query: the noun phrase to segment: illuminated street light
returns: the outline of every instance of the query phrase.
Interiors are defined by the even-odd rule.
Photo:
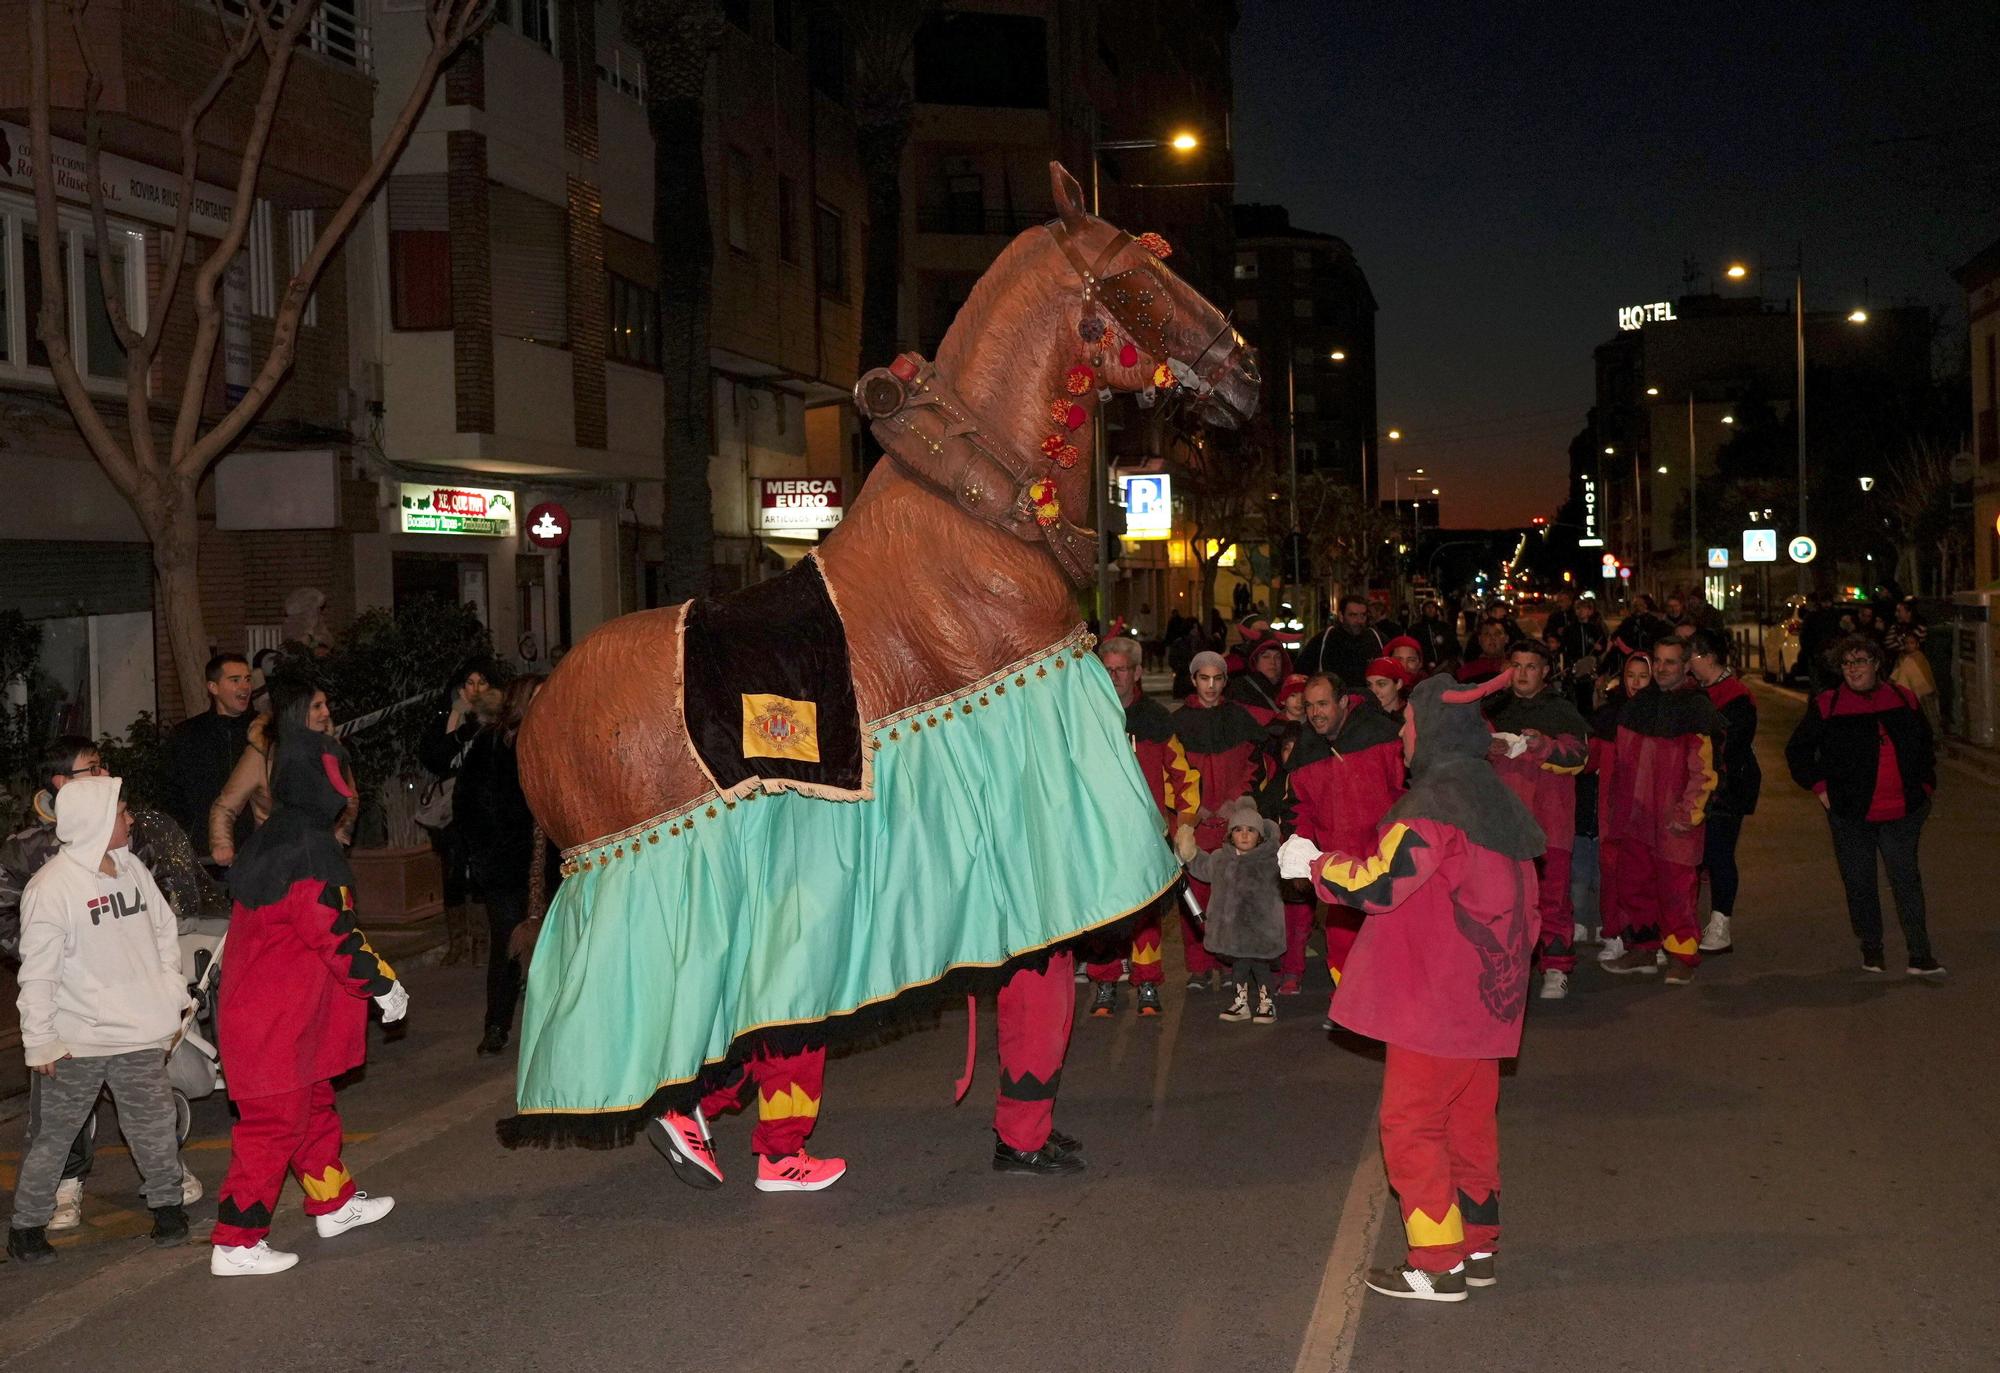
[[[1390,429],[1387,433],[1387,437],[1392,441],[1400,441],[1402,437],[1402,432],[1398,429]]]
[[[1603,450],[1606,455],[1612,455],[1616,452],[1614,446],[1608,445]]]
[[[1734,421],[1733,415],[1725,415],[1721,417],[1721,423],[1729,425],[1733,425]]]
[[[1744,279],[1749,275],[1747,267],[1740,263],[1732,263],[1725,272],[1728,278],[1739,281]]]
[[[1870,317],[1865,309],[1855,308],[1847,317],[1848,322],[1856,324],[1866,323]]]
[[[1335,349],[1329,354],[1331,361],[1340,362],[1346,360],[1347,355],[1344,350]]]
[[[1657,468],[1657,472],[1662,475],[1665,475],[1669,473],[1669,467],[1663,464]]]
[[[1199,147],[1199,139],[1191,132],[1183,131],[1173,135],[1168,145],[1177,152],[1190,152]]]
[[[1656,397],[1660,394],[1658,387],[1647,387],[1645,395]]]
[[[1433,486],[1430,490],[1430,495],[1434,497],[1441,496],[1441,489]]]

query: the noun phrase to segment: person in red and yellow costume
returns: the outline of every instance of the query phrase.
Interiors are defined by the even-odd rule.
[[[1566,998],[1576,961],[1571,873],[1576,830],[1577,777],[1588,763],[1587,725],[1566,693],[1551,681],[1551,652],[1538,640],[1521,639],[1508,648],[1511,688],[1487,700],[1484,712],[1496,735],[1491,761],[1502,782],[1527,806],[1545,836],[1547,849],[1540,863],[1540,955],[1543,999]]]
[[[1661,949],[1668,955],[1666,981],[1679,986],[1691,982],[1700,960],[1697,908],[1708,804],[1717,786],[1722,722],[1710,701],[1688,675],[1689,645],[1684,637],[1661,637],[1652,648],[1652,682],[1626,702],[1618,717],[1613,766],[1604,807],[1605,837],[1617,843],[1616,889],[1610,894],[1620,913],[1625,953],[1602,964],[1608,972],[1621,975],[1651,975]]]
[[[1502,782],[1486,760],[1492,737],[1476,703],[1512,683],[1502,675],[1479,687],[1458,687],[1445,677],[1428,679],[1413,690],[1400,736],[1411,773],[1410,788],[1384,818],[1374,842],[1363,852],[1323,854],[1309,838],[1297,835],[1281,849],[1281,875],[1309,875],[1323,899],[1367,914],[1331,1008],[1335,1023],[1387,1046],[1379,1128],[1386,1171],[1399,1200],[1407,1242],[1406,1262],[1368,1272],[1369,1288],[1397,1299],[1464,1301],[1468,1287],[1493,1285],[1500,1228],[1497,1111],[1500,1060],[1518,1054],[1537,921],[1537,863],[1544,840],[1528,809]]]
[[[1173,716],[1175,733],[1198,780],[1199,797],[1198,818],[1191,826],[1197,848],[1204,852],[1213,852],[1226,842],[1227,830],[1220,813],[1231,802],[1256,790],[1272,773],[1269,732],[1265,724],[1241,703],[1225,698],[1229,671],[1222,656],[1211,651],[1196,654],[1189,665],[1194,691]],[[1223,963],[1205,950],[1194,922],[1184,916],[1184,951],[1190,991],[1218,984]],[[1188,886],[1196,902],[1206,907],[1208,885],[1189,878]]]
[[[1174,714],[1144,694],[1141,683],[1142,649],[1132,638],[1110,638],[1097,649],[1125,708],[1125,723],[1141,773],[1158,806],[1168,836],[1182,825],[1194,825],[1200,801],[1199,778],[1176,734]],[[1140,1017],[1153,1017],[1161,1013],[1162,953],[1160,908],[1174,899],[1170,894],[1140,917],[1125,948],[1102,950],[1109,956],[1087,964],[1087,975],[1093,986],[1092,1017],[1109,1017],[1116,1011],[1122,960],[1128,959]]]
[[[300,723],[280,720],[270,767],[271,816],[242,847],[228,877],[234,904],[222,965],[217,1028],[224,1077],[238,1113],[212,1237],[211,1272],[221,1277],[282,1272],[298,1263],[298,1255],[271,1249],[266,1239],[288,1169],[298,1177],[319,1237],[328,1238],[381,1219],[394,1207],[393,1199],[360,1193],[341,1158],[342,1130],[331,1080],[364,1062],[368,1001],[376,1000],[387,1023],[405,1015],[409,995],[357,926],[353,903],[355,879],[333,829],[355,793],[346,756],[339,742]]]

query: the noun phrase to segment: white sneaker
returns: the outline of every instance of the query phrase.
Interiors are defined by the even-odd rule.
[[[372,1199],[366,1192],[356,1191],[345,1206],[339,1211],[315,1217],[315,1228],[321,1238],[332,1238],[352,1229],[372,1223],[385,1217],[394,1207],[394,1198],[387,1196]]]
[[[57,1193],[54,1212],[46,1228],[52,1231],[76,1229],[81,1223],[82,1178],[60,1180]]]
[[[250,1246],[212,1246],[210,1268],[212,1275],[224,1277],[266,1275],[286,1271],[299,1263],[298,1254],[272,1249],[266,1241],[261,1240]]]
[[[1618,936],[1611,936],[1603,939],[1601,948],[1596,957],[1600,963],[1609,963],[1623,956],[1626,951],[1622,938]]]
[[[1243,984],[1237,984],[1234,997],[1229,1007],[1219,1014],[1218,1019],[1225,1022],[1238,1023],[1249,1020],[1251,1016],[1247,992]]]
[[[1706,954],[1729,953],[1732,949],[1731,928],[1731,917],[1719,912],[1712,912],[1699,941],[1699,951]]]
[[[203,1185],[192,1171],[183,1164],[182,1206],[190,1205],[201,1200],[205,1193]]]
[[[1569,974],[1561,970],[1549,969],[1544,971],[1540,994],[1540,999],[1549,1000],[1557,1000],[1566,998],[1569,990]]]
[[[1589,941],[1590,931],[1589,927],[1580,922],[1573,922],[1572,929],[1572,945],[1580,945]]]

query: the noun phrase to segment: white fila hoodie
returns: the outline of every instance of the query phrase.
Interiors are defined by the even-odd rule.
[[[61,848],[34,876],[23,890],[18,1003],[25,1060],[29,1068],[71,1057],[100,1057],[165,1046],[177,1029],[188,998],[180,969],[175,916],[144,865],[125,846],[108,852],[115,873],[101,871],[117,820],[121,782],[114,778],[79,778],[66,783],[55,795],[56,828]]]

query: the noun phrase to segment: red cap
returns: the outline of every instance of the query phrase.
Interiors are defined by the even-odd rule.
[[[1379,676],[1389,678],[1397,682],[1406,691],[1416,684],[1417,679],[1402,663],[1390,657],[1380,657],[1371,661],[1366,668],[1365,676]]]
[[[1307,680],[1306,675],[1294,673],[1286,677],[1280,686],[1276,698],[1278,706],[1282,708],[1289,698],[1302,692]]]
[[[1407,647],[1417,652],[1421,660],[1424,655],[1423,646],[1413,637],[1406,635],[1401,635],[1388,641],[1384,646],[1384,654],[1392,656],[1395,650],[1401,647]]]

